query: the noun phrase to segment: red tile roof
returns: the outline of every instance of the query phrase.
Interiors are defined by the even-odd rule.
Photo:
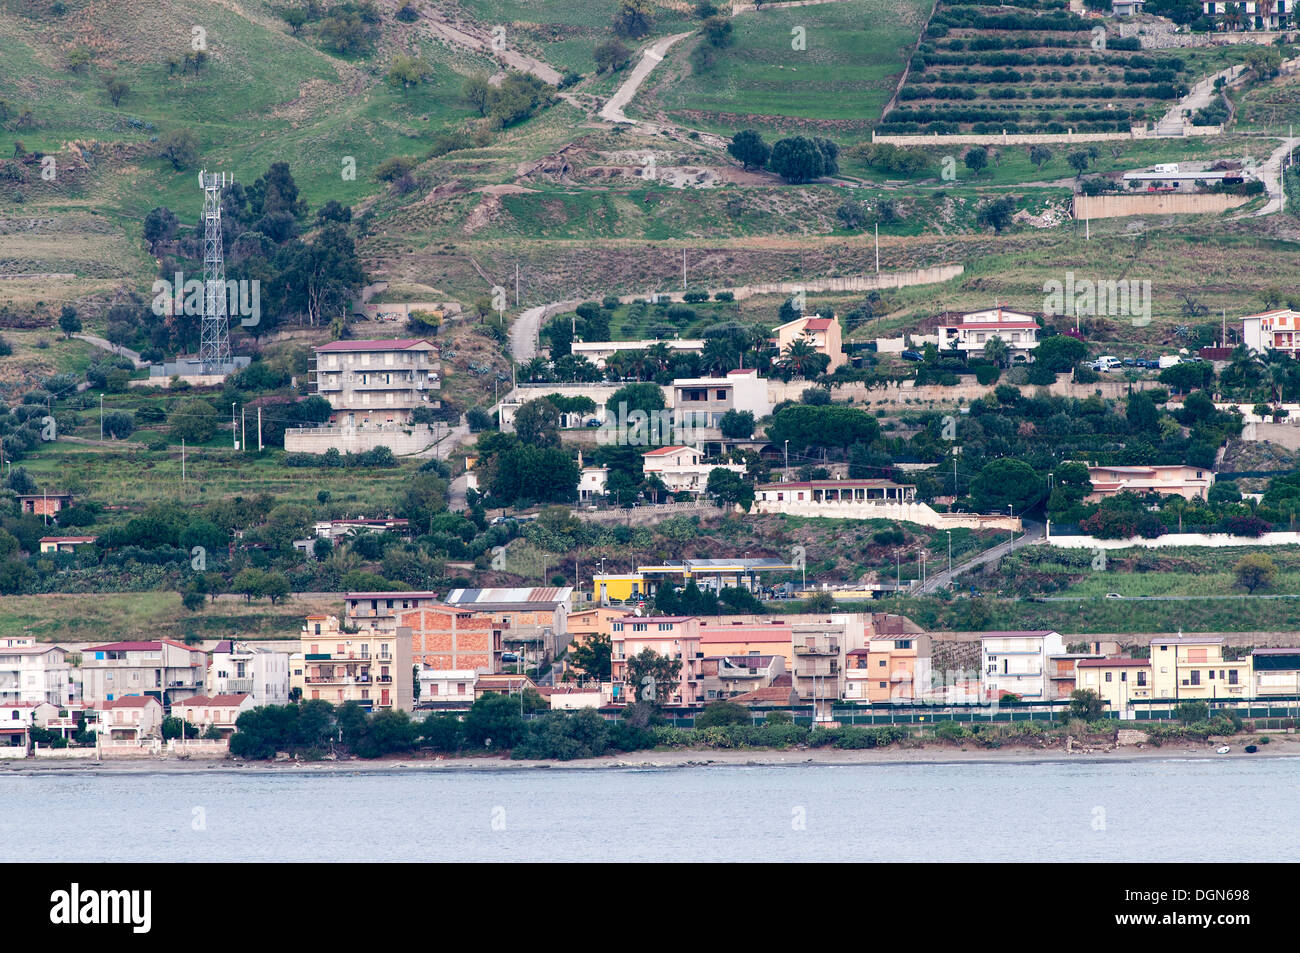
[[[199,649],[182,643],[167,639],[148,641],[126,641],[88,647],[87,651],[151,651],[160,648],[164,644],[190,651],[202,651]]]
[[[670,446],[646,452],[643,456],[647,457],[654,456],[658,456],[693,450],[694,448],[686,446]]]
[[[1104,658],[1100,659],[1082,659],[1077,662],[1078,667],[1095,668],[1118,667],[1148,667],[1152,664],[1149,659],[1111,658]]]
[[[119,708],[144,708],[150,703],[159,704],[157,700],[151,696],[144,696],[132,695],[110,700],[101,701],[95,707],[108,709]]]
[[[246,692],[239,694],[222,694],[211,696],[197,695],[177,703],[182,706],[212,707],[217,706],[239,706],[243,700],[250,697]]]

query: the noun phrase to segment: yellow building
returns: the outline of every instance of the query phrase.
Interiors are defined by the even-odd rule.
[[[1116,713],[1128,710],[1134,701],[1151,701],[1153,689],[1152,669],[1150,660],[1115,657],[1077,659],[1075,666],[1075,690],[1093,690]]]
[[[1154,639],[1150,644],[1150,660],[1155,699],[1189,700],[1247,699],[1252,697],[1252,664],[1250,658],[1234,661],[1225,660],[1223,656],[1223,638],[1192,637]]]
[[[412,631],[407,626],[384,630],[367,626],[356,632],[348,632],[341,628],[337,617],[326,615],[309,615],[300,635],[301,661],[295,656],[290,673],[290,687],[298,689],[303,700],[322,700],[338,706],[352,700],[368,711],[391,709],[411,711],[413,707],[412,654]]]
[[[778,352],[783,355],[793,342],[803,339],[812,345],[817,352],[828,356],[829,362],[827,372],[832,373],[839,367],[847,363],[848,359],[843,350],[841,329],[838,319],[834,317],[827,318],[819,314],[809,314],[778,326],[774,332]]]

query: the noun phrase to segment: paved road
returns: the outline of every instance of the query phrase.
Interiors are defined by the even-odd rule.
[[[1261,216],[1279,211],[1283,208],[1282,163],[1285,157],[1300,146],[1300,137],[1292,137],[1282,140],[1282,144],[1276,148],[1259,170],[1260,179],[1264,182],[1270,200],[1254,215]]]
[[[926,582],[912,591],[913,595],[931,594],[942,588],[947,587],[953,579],[971,569],[991,562],[1028,545],[1036,543],[1044,537],[1044,524],[1029,520],[1023,520],[1025,531],[1013,540],[1004,541],[984,551],[968,561],[954,566],[951,575],[946,569],[927,577]]]
[[[1206,107],[1219,95],[1214,86],[1215,81],[1221,77],[1227,79],[1229,85],[1245,71],[1246,67],[1242,63],[1206,77],[1193,86],[1189,93],[1172,106],[1158,123],[1157,128],[1182,126],[1184,111],[1194,115],[1197,111]]]
[[[120,356],[124,356],[131,359],[136,369],[141,369],[150,365],[143,360],[139,353],[124,347],[115,345],[103,338],[89,334],[75,333],[71,337],[87,342],[98,348],[109,351]]]
[[[637,120],[631,119],[623,112],[624,108],[632,99],[640,86],[650,73],[663,59],[668,49],[678,41],[690,35],[688,32],[661,38],[645,51],[641,59],[627,79],[601,109],[599,114],[601,118],[614,123],[639,124]]]
[[[509,336],[510,353],[515,362],[521,364],[537,356],[540,326],[548,319],[556,314],[571,310],[587,299],[573,299],[548,304],[528,309],[522,312],[510,329]]]

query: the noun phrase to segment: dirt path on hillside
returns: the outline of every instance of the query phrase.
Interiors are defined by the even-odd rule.
[[[513,49],[494,47],[492,39],[454,26],[428,13],[423,13],[423,20],[437,36],[456,45],[482,53],[495,59],[509,68],[533,75],[550,85],[558,85],[563,77],[562,73],[547,63]],[[491,79],[494,85],[500,83],[505,73],[499,73]]]
[[[646,126],[650,124],[631,119],[624,113],[624,107],[628,105],[646,78],[663,59],[670,47],[691,34],[683,33],[662,38],[657,41],[643,53],[641,60],[629,76],[600,111],[600,118],[610,122]]]

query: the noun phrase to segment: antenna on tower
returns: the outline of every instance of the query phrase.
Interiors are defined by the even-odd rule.
[[[202,316],[199,358],[204,375],[216,375],[226,373],[231,362],[229,335],[227,291],[224,274],[223,242],[221,224],[221,191],[234,180],[225,173],[210,173],[201,170],[199,177],[204,196],[203,218],[204,228],[204,304]]]

